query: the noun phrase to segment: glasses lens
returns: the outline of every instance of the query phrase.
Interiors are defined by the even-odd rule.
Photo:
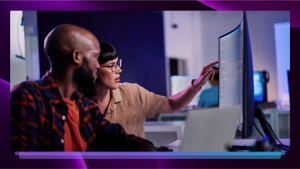
[[[117,64],[120,69],[122,64],[122,59],[119,59],[118,63]]]
[[[121,68],[122,60],[123,59],[121,59],[117,61],[116,65],[115,65],[111,67],[113,73],[114,72],[115,72],[117,68],[117,67]]]
[[[116,65],[115,65],[111,67],[112,72],[115,72],[116,70]]]

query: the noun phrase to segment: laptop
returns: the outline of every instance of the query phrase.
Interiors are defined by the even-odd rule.
[[[173,149],[177,151],[179,147],[179,151],[188,152],[223,152],[228,151],[227,147],[231,147],[233,143],[235,136],[237,128],[237,123],[241,113],[241,105],[236,106],[221,108],[195,109],[188,112],[186,121],[186,125],[184,135],[182,141],[178,140],[168,145],[168,147]]]

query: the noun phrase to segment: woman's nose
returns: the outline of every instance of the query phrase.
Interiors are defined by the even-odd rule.
[[[117,72],[118,74],[122,72],[122,69],[118,67],[117,68],[116,74]]]

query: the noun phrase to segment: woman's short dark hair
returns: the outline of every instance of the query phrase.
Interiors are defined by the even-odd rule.
[[[106,42],[102,42],[104,41],[100,42],[100,47],[101,51],[99,56],[98,59],[99,64],[101,64],[106,63],[106,62],[117,58],[118,56],[117,52],[114,47],[110,44]]]
[[[101,64],[106,63],[106,62],[117,58],[118,56],[117,52],[113,46],[106,42],[100,42],[100,47],[101,51],[99,56],[98,59],[99,64]],[[95,89],[95,88],[90,89],[79,86],[78,91],[78,92],[82,93],[85,97],[90,98],[94,97],[97,93]]]

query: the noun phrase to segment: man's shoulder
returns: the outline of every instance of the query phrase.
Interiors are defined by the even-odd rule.
[[[218,88],[214,87],[209,88],[202,91],[201,96],[206,96],[204,97],[209,96],[212,94],[213,94],[217,92],[218,94]]]
[[[84,96],[82,93],[76,92],[79,98],[83,105],[84,106],[90,106],[95,107],[96,105],[96,104]]]
[[[208,89],[207,90],[208,93],[215,93],[219,91],[218,86],[214,86]]]
[[[211,90],[211,88],[207,88],[209,89],[205,89],[201,92],[200,96],[201,95],[202,97],[209,94]]]
[[[25,81],[13,87],[12,91],[10,92],[21,91],[38,91],[42,90],[45,85],[43,81],[41,80],[37,80],[35,81]]]

